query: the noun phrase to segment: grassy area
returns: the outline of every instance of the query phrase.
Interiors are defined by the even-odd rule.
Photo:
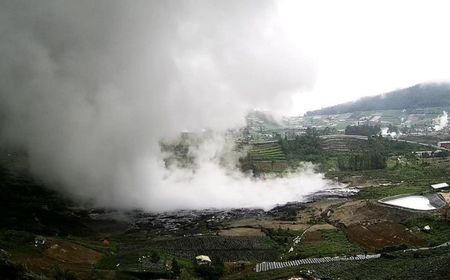
[[[427,225],[431,227],[430,231],[423,234],[423,236],[427,242],[428,246],[436,246],[446,242],[450,241],[450,220],[440,219],[432,217],[425,217],[423,218],[413,219],[403,222],[404,225],[410,228],[417,227],[420,229]]]
[[[321,240],[315,241],[310,241],[306,240],[300,242],[295,253],[297,254],[289,256],[292,259],[311,257],[335,256],[344,255],[353,255],[362,252],[362,249],[358,246],[350,242],[346,237],[344,233],[339,230],[324,230],[320,232]]]
[[[249,272],[245,276],[237,274],[228,276],[224,278],[229,280],[240,279],[258,279],[262,280],[277,279],[283,279],[295,276],[308,275],[308,272],[322,279],[367,279],[371,280],[386,279],[447,279],[450,272],[450,268],[447,263],[450,263],[450,250],[447,248],[442,248],[431,251],[390,254],[389,257],[365,261],[359,261],[337,262],[309,265],[304,265],[258,273],[254,272]],[[433,274],[433,278],[429,277]]]
[[[390,196],[402,194],[413,193],[420,193],[428,190],[429,188],[426,186],[419,186],[403,185],[398,186],[386,186],[368,187],[361,189],[357,196],[360,199],[379,199]]]
[[[328,160],[326,176],[330,178],[338,177],[342,180],[350,180],[352,177],[359,176],[365,179],[366,181],[371,180],[398,183],[403,181],[406,184],[426,187],[427,186],[434,183],[450,181],[450,158],[407,159],[404,157],[400,157],[400,163],[398,163],[397,157],[391,157],[387,163],[387,167],[383,169],[352,171],[340,171],[335,166],[335,159],[333,158]]]

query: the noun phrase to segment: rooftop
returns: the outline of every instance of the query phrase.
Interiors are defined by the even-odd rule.
[[[449,187],[449,185],[447,183],[443,182],[444,183],[433,184],[430,186],[434,189],[439,189]]]

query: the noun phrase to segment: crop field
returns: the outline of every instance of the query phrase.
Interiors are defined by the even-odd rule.
[[[267,144],[260,144],[254,145],[250,151],[249,152],[249,156],[251,160],[256,161],[271,161],[286,160],[286,156],[282,150],[280,145],[277,143],[271,143]]]
[[[272,260],[276,257],[276,252],[269,238],[263,237],[234,237],[212,236],[207,236],[203,237],[178,238],[156,241],[154,246],[165,249],[163,250],[174,256],[191,259],[198,255],[207,255],[213,258],[218,258],[224,261],[233,261],[242,260],[249,261]]]
[[[421,218],[417,218],[408,220],[402,223],[411,228],[418,227],[416,228],[421,229],[425,226],[430,226],[431,230],[427,232],[422,233],[422,237],[426,240],[428,246],[436,246],[446,242],[450,241],[450,221],[442,218],[430,217],[425,217]]]
[[[425,244],[424,240],[418,236],[412,233],[406,228],[400,224],[387,222],[367,225],[366,226],[359,224],[353,224],[347,227],[346,232],[349,239],[360,245],[368,250],[374,251],[388,247],[400,246],[403,245],[417,247],[424,246]]]
[[[447,279],[450,272],[450,268],[447,263],[450,262],[450,250],[447,248],[439,248],[431,251],[419,252],[397,253],[390,254],[377,259],[362,261],[333,262],[318,264],[311,264],[257,273],[255,272],[247,272],[244,279],[256,279],[260,280],[269,279],[286,279],[291,277],[308,275],[312,271],[313,275],[321,279]],[[243,279],[242,275],[235,274],[223,279]],[[430,273],[435,278],[430,278]]]
[[[305,235],[305,240],[299,244],[295,255],[288,257],[291,259],[309,257],[339,256],[342,255],[352,255],[362,253],[362,249],[355,244],[350,242],[346,237],[344,233],[339,230],[325,230],[321,231],[317,231],[309,232]]]
[[[341,181],[348,182],[352,182],[356,178],[361,178],[366,182],[370,181],[375,182],[374,186],[377,185],[376,182],[383,183],[402,183],[398,185],[382,186],[377,186],[376,188],[364,189],[359,194],[359,198],[379,198],[387,196],[405,193],[414,193],[426,191],[431,184],[450,181],[450,158],[419,158],[407,159],[404,157],[391,156],[388,160],[386,169],[381,169],[354,171],[340,171],[335,169],[331,171],[327,172],[326,176],[330,178],[338,177]],[[329,168],[333,167],[334,162],[330,160],[326,163]]]

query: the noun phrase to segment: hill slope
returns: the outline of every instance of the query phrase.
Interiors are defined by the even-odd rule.
[[[398,90],[375,96],[362,98],[356,101],[336,105],[317,110],[307,112],[306,115],[322,115],[348,113],[360,111],[385,110],[411,109],[433,107],[445,107],[450,106],[450,84],[436,84],[420,84],[407,88]]]

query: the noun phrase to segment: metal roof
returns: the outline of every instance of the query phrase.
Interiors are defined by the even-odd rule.
[[[434,189],[439,189],[449,187],[449,186],[448,184],[444,182],[445,183],[433,184],[430,186]]]

